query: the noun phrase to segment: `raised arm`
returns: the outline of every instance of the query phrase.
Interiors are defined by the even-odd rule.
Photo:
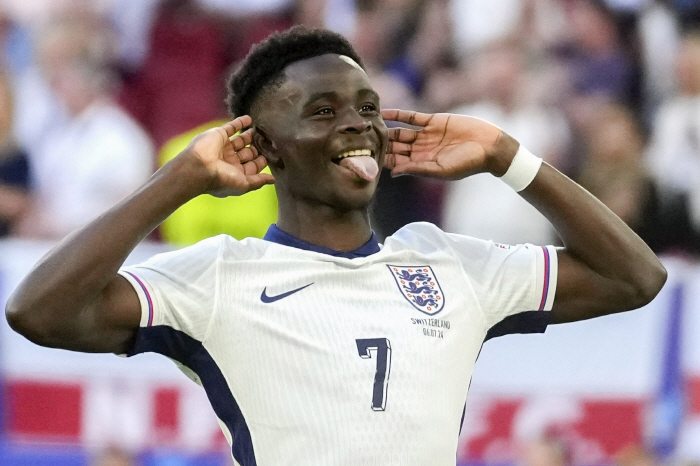
[[[251,129],[233,137],[235,133],[252,124],[250,117],[244,116],[198,135],[182,153],[155,173],[145,185],[121,203],[62,241],[39,262],[10,297],[6,306],[6,314],[11,327],[32,341],[40,345],[80,351],[125,353],[130,347],[140,320],[141,310],[137,295],[129,283],[116,273],[135,246],[177,208],[197,195],[208,193],[219,196],[239,195],[273,182],[272,175],[260,173],[267,163],[250,144],[252,139]]]
[[[565,245],[558,253],[559,269],[556,294],[551,316],[552,323],[571,322],[638,308],[650,302],[660,290],[666,279],[666,271],[652,251],[626,224],[587,191],[551,166],[544,162],[534,179],[520,194],[550,220]],[[488,172],[498,177],[503,176],[508,169],[519,147],[519,143],[494,125],[479,119],[459,115],[439,114],[431,115],[400,110],[386,110],[382,112],[384,119],[416,125],[418,129],[391,129],[386,165],[394,175],[411,174],[450,179],[460,179],[476,173]]]

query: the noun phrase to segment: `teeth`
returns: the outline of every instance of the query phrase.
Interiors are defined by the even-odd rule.
[[[342,159],[343,158],[355,156],[371,156],[373,152],[369,149],[359,149],[357,150],[353,150],[347,151],[341,154],[338,158]]]

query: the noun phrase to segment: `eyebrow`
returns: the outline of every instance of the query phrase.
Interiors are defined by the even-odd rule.
[[[328,91],[324,92],[318,92],[311,95],[306,101],[306,105],[320,99],[327,98],[336,98],[339,94],[335,91]],[[378,101],[380,98],[376,91],[372,89],[368,88],[363,88],[358,91],[357,95],[364,94],[369,94],[370,96]]]

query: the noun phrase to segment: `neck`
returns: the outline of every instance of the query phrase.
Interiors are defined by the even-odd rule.
[[[366,208],[344,212],[340,212],[330,206],[301,204],[287,205],[280,198],[279,212],[277,226],[282,230],[306,242],[338,251],[352,251],[364,245],[371,238],[371,231],[368,212]]]

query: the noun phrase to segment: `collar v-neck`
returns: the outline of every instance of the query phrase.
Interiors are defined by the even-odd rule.
[[[350,259],[356,258],[365,257],[380,251],[380,249],[376,234],[373,231],[369,240],[357,249],[350,251],[339,251],[309,243],[293,236],[279,229],[276,224],[272,224],[265,235],[264,240],[295,248],[317,252],[337,257],[342,257]]]

